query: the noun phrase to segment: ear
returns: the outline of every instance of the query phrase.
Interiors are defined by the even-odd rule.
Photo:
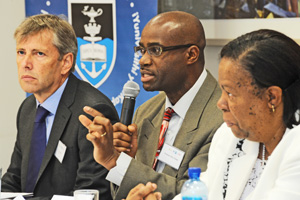
[[[275,108],[278,107],[282,102],[282,89],[280,87],[276,86],[270,86],[267,90],[268,106],[271,110],[272,108],[272,104]]]
[[[187,52],[187,63],[188,65],[191,64],[195,63],[199,58],[199,51],[200,51],[198,47],[195,45],[194,45],[190,47],[189,48]]]
[[[64,75],[68,74],[70,70],[72,67],[74,58],[73,54],[69,52],[70,53],[68,53],[63,56],[61,63],[62,61],[62,65],[61,74]]]

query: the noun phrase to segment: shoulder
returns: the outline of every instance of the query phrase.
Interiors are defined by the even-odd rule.
[[[166,94],[164,92],[160,92],[160,93],[153,97],[148,100],[139,107],[146,107],[150,105],[153,105],[153,103],[164,102],[165,102]]]
[[[89,106],[99,111],[111,120],[113,123],[119,120],[117,111],[109,98],[96,88],[86,81],[80,80],[73,75],[70,75],[69,80],[66,87],[60,102],[60,104],[69,107],[70,111],[77,114],[75,115],[83,114],[82,110],[84,106]]]
[[[24,99],[19,108],[19,114],[21,113],[25,113],[25,114],[32,111],[33,109],[34,111],[33,107],[34,109],[36,105],[36,100],[34,96],[35,95],[31,95],[29,96],[25,99]]]
[[[292,129],[287,129],[282,139],[275,149],[272,154],[272,157],[279,156],[283,156],[282,159],[286,159],[293,158],[300,159],[300,154],[295,154],[295,152],[300,152],[300,147],[299,143],[300,139],[300,125],[296,126]]]
[[[199,126],[201,126],[201,129],[209,130],[214,129],[214,133],[220,126],[223,122],[222,112],[217,108],[217,103],[221,95],[221,91],[214,77],[207,71],[207,76],[204,81],[202,85],[196,95],[186,115],[186,118],[190,120],[190,119],[197,118],[199,121]]]
[[[159,94],[155,96],[148,100],[140,106],[137,109],[136,114],[140,113],[145,114],[149,113],[158,112],[157,110],[160,110],[161,108],[165,103],[166,96],[164,92],[160,92]]]
[[[214,113],[218,112],[219,116],[221,112],[219,110],[216,105],[217,105],[217,101],[218,101],[221,95],[221,90],[216,80],[211,74],[210,72],[206,70],[207,71],[207,75],[202,85],[196,95],[194,100],[192,104],[200,105],[201,106],[205,105],[205,110],[208,110],[208,112],[216,114]]]
[[[72,74],[70,76],[62,98],[65,96],[69,99],[73,98],[77,101],[85,103],[97,103],[101,102],[106,103],[112,104],[111,103],[110,99],[99,90],[86,81],[80,80]]]
[[[211,98],[218,99],[220,98],[221,94],[221,90],[219,86],[217,81],[208,70],[206,70],[207,72],[207,76],[200,90],[201,91],[211,94]],[[209,91],[211,92],[208,92]]]

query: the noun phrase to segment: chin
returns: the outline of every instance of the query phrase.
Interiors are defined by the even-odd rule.
[[[234,136],[237,138],[242,139],[246,139],[245,135],[235,134],[234,132]]]
[[[21,86],[22,90],[27,93],[34,93],[36,90],[29,87],[27,87]]]
[[[149,86],[143,85],[144,90],[147,91],[152,92],[157,90],[154,89],[150,87],[152,86]]]
[[[247,133],[246,133],[239,129],[237,131],[235,128],[231,128],[231,130],[235,137],[242,139],[248,138],[247,137]]]

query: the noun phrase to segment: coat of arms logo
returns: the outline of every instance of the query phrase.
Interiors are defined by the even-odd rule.
[[[72,24],[75,30],[77,37],[79,49],[78,53],[75,67],[76,71],[82,79],[91,83],[94,87],[98,88],[109,76],[113,69],[116,57],[116,43],[115,22],[115,18],[114,5],[109,5],[93,4],[89,5],[83,4],[73,4],[72,7]],[[99,20],[100,24],[97,20],[104,16],[106,20]],[[103,29],[112,29],[110,30],[105,30],[104,34],[101,33]],[[74,11],[77,11],[76,15],[75,15]],[[88,22],[87,19],[84,15],[88,17]],[[106,23],[113,23],[111,24],[104,24]],[[110,18],[110,20],[106,19]]]

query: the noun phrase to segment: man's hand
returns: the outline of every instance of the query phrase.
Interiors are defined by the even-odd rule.
[[[127,200],[161,200],[161,196],[162,196],[160,192],[154,192],[157,187],[157,185],[153,183],[148,182],[146,185],[142,184],[137,185],[137,186],[132,189],[131,190],[128,195],[126,199]],[[123,200],[125,200],[124,198]]]
[[[130,156],[134,158],[137,150],[137,128],[136,124],[132,124],[127,127],[127,126],[121,123],[117,123],[113,125],[113,136],[114,134],[113,142],[116,149],[120,154],[120,152],[124,152],[126,153]]]
[[[89,141],[91,141],[94,147],[94,159],[100,164],[109,170],[115,166],[116,166],[116,161],[119,156],[119,152],[114,148],[113,141],[113,129],[110,120],[104,117],[104,115],[91,107],[85,106],[83,110],[88,114],[95,118],[92,122],[86,115],[79,115],[79,119],[83,126],[85,126],[89,131],[86,137]]]

